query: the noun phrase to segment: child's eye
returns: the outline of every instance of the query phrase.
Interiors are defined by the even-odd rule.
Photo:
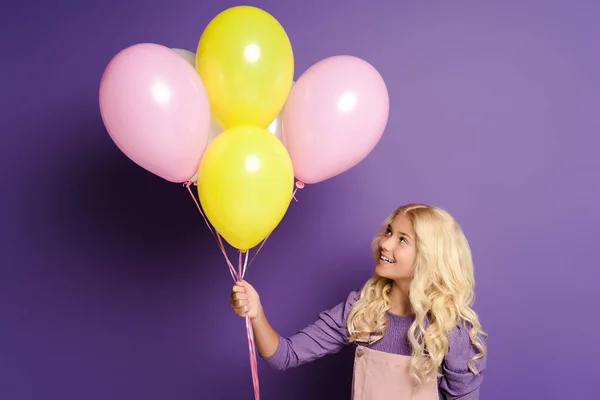
[[[401,236],[403,237],[400,237],[400,241],[406,243],[408,243],[405,237]]]
[[[392,233],[391,229],[388,228],[386,231],[386,236],[390,236]]]

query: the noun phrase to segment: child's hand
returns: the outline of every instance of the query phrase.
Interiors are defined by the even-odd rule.
[[[244,317],[247,311],[249,318],[254,319],[262,314],[262,307],[258,293],[248,282],[241,280],[243,281],[236,282],[232,289],[232,292],[230,297],[231,307],[238,316]]]

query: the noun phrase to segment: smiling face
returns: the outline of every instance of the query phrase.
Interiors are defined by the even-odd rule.
[[[378,256],[375,272],[379,277],[395,280],[413,279],[417,249],[415,240],[416,236],[414,231],[412,222],[405,216],[398,213],[386,228],[378,242]]]

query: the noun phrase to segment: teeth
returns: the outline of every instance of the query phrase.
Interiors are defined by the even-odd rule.
[[[388,263],[392,263],[394,262],[390,259],[382,255],[381,257],[380,255],[380,259]]]

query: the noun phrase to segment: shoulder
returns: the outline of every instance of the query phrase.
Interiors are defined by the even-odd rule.
[[[352,290],[348,295],[346,299],[346,305],[350,307],[352,307],[360,297],[360,294],[358,290]]]
[[[469,360],[480,351],[471,338],[471,333],[472,325],[465,321],[461,321],[450,330],[449,337],[449,348],[446,357],[452,359],[459,356],[468,360]],[[478,334],[475,338],[485,346],[486,338],[483,334]],[[481,360],[485,360],[485,356],[484,358]]]
[[[472,326],[466,322],[461,322],[454,327],[450,332],[449,337],[449,347],[442,366],[442,371],[443,377],[441,383],[441,389],[449,395],[458,396],[468,394],[477,395],[482,382],[486,367],[487,355],[487,349],[483,357],[472,362],[478,373],[474,373],[469,367],[470,362],[480,351],[471,338],[470,333]],[[477,338],[485,347],[485,336],[479,334]],[[467,397],[470,398],[479,398],[477,397]]]
[[[351,291],[346,297],[346,298],[330,309],[326,310],[321,313],[321,318],[326,317],[332,317],[336,320],[341,324],[345,324],[345,323],[352,308],[358,299],[360,295],[357,291]]]
[[[360,297],[360,295],[359,291],[355,290],[349,293],[345,301],[344,306],[344,310],[346,318],[347,318],[351,310]]]
[[[339,329],[345,329],[348,318],[351,310],[359,296],[359,292],[353,291],[347,295],[345,299],[340,302],[333,307],[327,310],[323,311],[319,314],[319,320],[325,323],[330,326],[334,326]]]

